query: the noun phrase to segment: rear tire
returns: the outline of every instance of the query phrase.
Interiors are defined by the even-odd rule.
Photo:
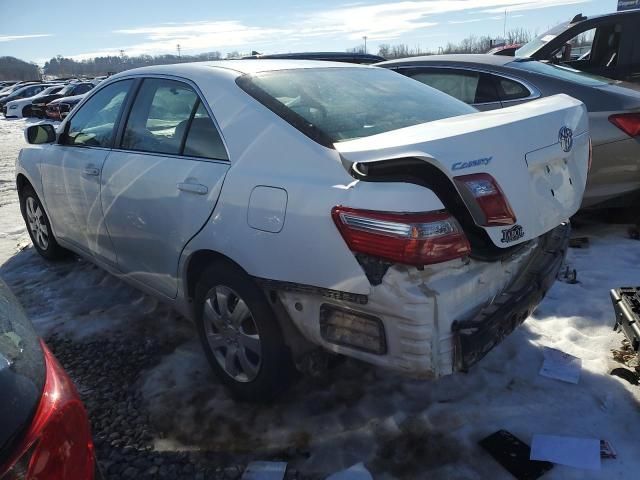
[[[20,202],[21,212],[33,245],[40,255],[48,260],[58,260],[68,256],[69,251],[61,247],[57,242],[53,234],[51,225],[43,206],[34,190],[30,185],[26,185],[22,190],[20,197]]]
[[[195,302],[196,323],[200,339],[211,368],[236,399],[255,402],[267,402],[285,391],[290,385],[294,370],[290,352],[284,342],[284,337],[274,313],[263,292],[247,274],[230,262],[218,261],[209,266],[203,273],[196,287]]]

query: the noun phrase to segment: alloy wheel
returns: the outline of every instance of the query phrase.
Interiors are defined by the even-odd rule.
[[[262,351],[260,338],[254,318],[245,301],[232,289],[223,285],[217,285],[208,292],[204,304],[203,317],[204,329],[208,344],[217,362],[227,375],[239,382],[245,383],[254,380],[260,369],[262,358]]]
[[[41,205],[32,197],[27,197],[26,202],[26,212],[29,230],[38,247],[45,251],[49,246],[49,232]]]

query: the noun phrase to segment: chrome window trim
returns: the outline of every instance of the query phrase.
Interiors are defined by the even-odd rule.
[[[540,98],[542,95],[540,91],[528,81],[516,76],[480,67],[467,67],[448,65],[434,65],[413,64],[409,65],[403,65],[393,68],[394,70],[409,69],[431,69],[435,68],[457,70],[479,73],[489,74],[522,84],[529,92],[529,96],[516,99],[506,100],[498,100],[498,102],[490,102],[474,103],[470,105],[491,105],[497,103],[508,103],[521,102],[533,100]]]

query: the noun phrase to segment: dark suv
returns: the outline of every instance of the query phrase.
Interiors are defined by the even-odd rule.
[[[569,22],[558,25],[534,39],[517,50],[514,55],[563,65],[586,72],[614,79],[640,82],[640,9],[590,17],[579,14]]]

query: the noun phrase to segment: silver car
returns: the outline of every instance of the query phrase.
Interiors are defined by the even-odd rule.
[[[392,69],[451,95],[481,110],[491,110],[512,106],[539,98],[564,93],[581,100],[588,108],[593,151],[593,164],[591,168],[582,207],[623,206],[630,205],[640,187],[640,88],[633,84],[590,75],[565,67],[552,65],[528,59],[489,55],[435,55],[382,62],[377,65]]]

